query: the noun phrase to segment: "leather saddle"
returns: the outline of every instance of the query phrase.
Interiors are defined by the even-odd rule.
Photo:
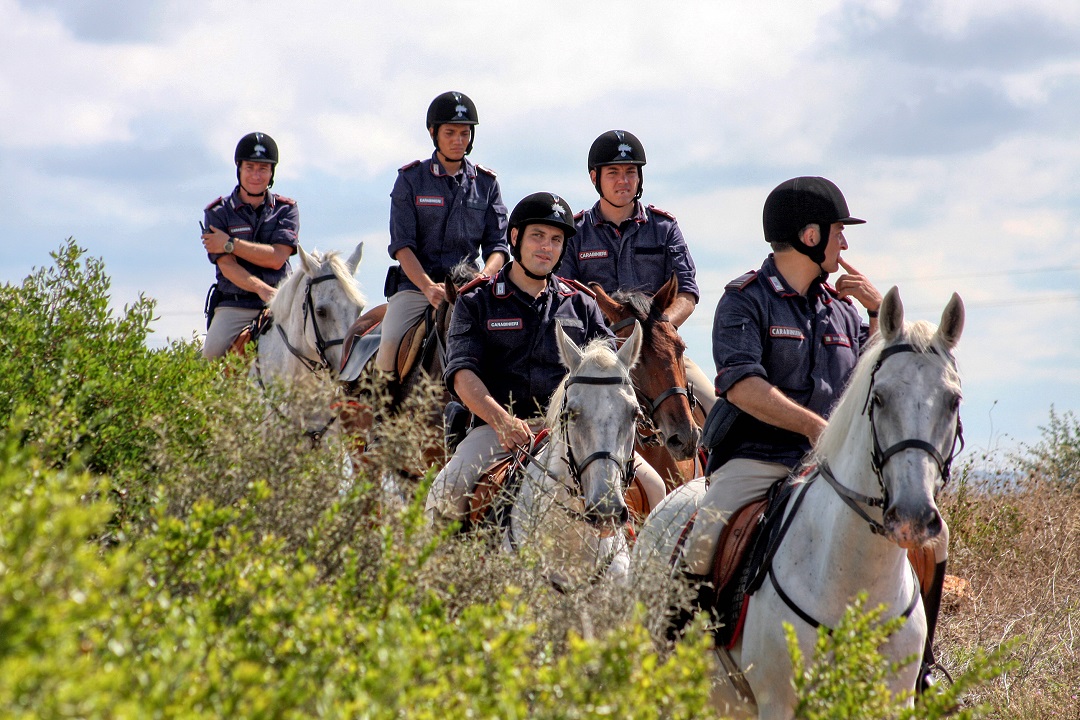
[[[238,355],[242,357],[246,356],[246,349],[249,343],[253,343],[257,346],[258,338],[269,330],[273,325],[273,319],[268,308],[263,308],[255,319],[243,329],[230,346],[229,353]]]
[[[381,341],[381,325],[388,305],[384,303],[361,315],[347,333],[343,349],[343,360],[339,380],[346,383],[356,381],[373,362]],[[397,378],[404,378],[428,353],[432,352],[437,341],[435,337],[435,311],[430,306],[425,313],[406,331],[398,348],[396,366]]]

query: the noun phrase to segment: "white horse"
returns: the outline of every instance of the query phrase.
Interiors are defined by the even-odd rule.
[[[743,633],[729,655],[742,674],[723,672],[714,685],[714,701],[722,711],[752,714],[755,704],[759,718],[793,718],[796,699],[792,685],[792,668],[781,623],[790,623],[796,630],[800,647],[807,652],[816,640],[817,625],[834,628],[858,592],[868,593],[868,607],[887,605],[886,618],[907,615],[908,619],[882,649],[892,663],[917,657],[890,680],[892,692],[913,691],[926,635],[926,623],[918,585],[905,550],[930,544],[942,531],[943,523],[935,502],[937,486],[946,480],[960,434],[959,407],[962,392],[952,353],[964,327],[963,303],[955,293],[944,310],[939,328],[922,321],[904,324],[904,307],[894,286],[884,298],[880,313],[880,337],[866,350],[810,459],[817,468],[794,492],[784,519],[791,521],[773,557],[766,579],[749,601]],[[634,551],[635,567],[656,569],[663,562],[668,573],[678,537],[704,493],[704,483],[699,479],[670,494],[649,516]],[[748,682],[751,698],[744,697]]]
[[[308,253],[298,246],[299,270],[289,275],[279,286],[269,306],[274,325],[259,339],[256,359],[250,373],[261,384],[272,380],[283,384],[294,385],[308,379],[314,379],[320,382],[335,378],[341,363],[342,343],[352,324],[361,313],[366,302],[354,275],[362,257],[363,243],[359,243],[349,259],[343,260],[337,251]],[[320,429],[307,428],[309,434],[325,431],[325,425]]]
[[[623,498],[629,481],[633,478],[634,449],[638,404],[629,373],[640,353],[642,333],[639,325],[618,352],[612,351],[606,341],[598,340],[581,349],[557,326],[556,332],[561,358],[570,372],[552,395],[546,422],[551,431],[549,442],[526,467],[512,502],[509,527],[505,536],[505,548],[512,550],[528,546],[538,550],[546,577],[559,589],[570,590],[587,585],[605,575],[625,580],[629,569],[629,548],[624,527],[630,514]]]

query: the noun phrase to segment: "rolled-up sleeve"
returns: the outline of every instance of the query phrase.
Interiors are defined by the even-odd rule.
[[[715,385],[718,394],[723,395],[736,383],[749,376],[757,376],[768,379],[767,373],[762,363],[763,349],[762,327],[763,319],[759,310],[751,299],[737,292],[728,291],[722,296],[715,313],[712,338],[714,360],[717,373]]]
[[[455,303],[447,338],[447,361],[443,376],[446,386],[453,391],[453,377],[459,370],[468,369],[480,375],[480,361],[483,351],[483,342],[479,334],[481,325],[476,316],[477,308],[464,297]]]
[[[417,246],[417,215],[414,198],[415,194],[414,190],[403,173],[399,173],[391,194],[390,231],[390,243],[387,251],[392,259],[401,248],[409,248],[415,251]]]

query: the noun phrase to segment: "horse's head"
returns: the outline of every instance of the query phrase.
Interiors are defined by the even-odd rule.
[[[592,285],[598,305],[612,330],[621,338],[628,337],[632,324],[640,323],[645,337],[640,359],[632,374],[634,386],[640,398],[644,417],[647,423],[652,425],[672,456],[681,461],[693,457],[700,443],[701,431],[694,420],[684,362],[685,344],[666,314],[678,295],[678,282],[675,274],[651,298],[640,293],[617,293],[611,297],[597,284]]]
[[[941,534],[943,523],[935,501],[936,489],[948,479],[958,442],[963,446],[959,409],[962,393],[953,353],[964,326],[964,306],[955,292],[943,312],[939,327],[921,321],[904,324],[904,308],[895,286],[886,295],[880,309],[879,330],[882,341],[865,353],[816,451],[820,458],[841,451],[841,425],[863,419],[862,430],[846,435],[859,439],[861,457],[869,456],[870,469],[878,479],[883,497],[883,525],[887,536],[906,550],[926,544]]]
[[[288,278],[273,299],[270,308],[275,320],[284,330],[290,346],[310,360],[316,355],[319,364],[334,371],[340,367],[342,344],[352,324],[362,311],[366,302],[354,277],[362,256],[363,243],[359,243],[348,260],[342,260],[338,252],[332,251],[323,255],[315,251],[309,253],[299,246],[299,271]]]
[[[626,487],[633,474],[635,423],[638,408],[629,376],[641,350],[642,334],[639,325],[616,354],[605,341],[598,340],[580,349],[558,325],[556,330],[561,358],[570,372],[552,398],[548,425],[556,429],[555,437],[565,442],[568,482],[576,483],[583,500],[584,517],[593,526],[620,526],[628,520],[628,511],[624,498]]]

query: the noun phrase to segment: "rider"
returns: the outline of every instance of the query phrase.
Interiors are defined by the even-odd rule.
[[[577,234],[570,240],[563,272],[566,277],[585,283],[597,283],[609,294],[619,291],[640,291],[652,297],[675,272],[680,290],[667,318],[678,328],[694,311],[699,299],[695,265],[677,222],[672,215],[652,205],[643,205],[640,201],[643,186],[642,167],[647,163],[643,145],[635,135],[627,131],[610,130],[596,138],[589,151],[588,167],[591,180],[600,198],[592,208],[575,215]],[[711,380],[689,357],[685,357],[687,378],[707,415],[716,397]]]
[[[483,274],[490,276],[500,269],[510,254],[506,244],[506,211],[495,172],[465,158],[472,150],[478,116],[474,102],[463,93],[450,91],[436,96],[427,109],[426,124],[435,149],[430,159],[413,161],[400,169],[391,196],[389,255],[399,264],[389,267],[384,290],[388,301],[375,367],[388,379],[391,397],[397,397],[400,379],[396,377],[396,356],[401,339],[409,328],[418,321],[429,305],[437,307],[446,299],[443,281],[450,269],[464,260],[476,264],[481,252],[484,259]]]
[[[718,539],[728,516],[750,502],[762,498],[774,481],[786,477],[797,467],[824,429],[828,417],[877,324],[881,295],[871,282],[840,256],[848,248],[844,226],[866,222],[851,216],[843,194],[833,182],[821,177],[799,177],[781,183],[766,198],[763,214],[764,235],[774,251],[757,271],[750,271],[729,283],[718,305],[713,325],[713,352],[717,370],[716,388],[734,419],[725,437],[713,448],[709,461],[709,486],[685,545],[684,560],[690,578],[707,583],[716,556]],[[934,589],[924,597],[930,645],[937,617],[948,537],[947,530],[935,548],[938,564]],[[825,281],[842,267],[846,271],[832,288]],[[863,324],[853,300],[867,310],[868,322]]]
[[[202,242],[210,261],[216,265],[216,285],[209,302],[211,318],[203,348],[203,357],[210,358],[223,356],[243,329],[253,321],[274,295],[277,286],[289,273],[288,258],[296,252],[299,226],[299,213],[295,200],[270,192],[279,156],[276,142],[268,134],[253,132],[240,139],[234,153],[238,184],[230,196],[219,198],[205,208]]]
[[[522,198],[509,217],[512,260],[493,277],[464,292],[456,301],[448,336],[448,359],[443,378],[475,416],[473,426],[431,486],[426,507],[434,520],[446,522],[464,519],[468,506],[468,496],[486,466],[532,441],[534,431],[542,426],[546,403],[567,372],[559,356],[554,327],[558,320],[569,337],[580,346],[596,338],[614,338],[594,300],[583,288],[553,275],[565,255],[566,239],[575,233],[572,212],[563,198],[543,191]],[[650,499],[663,497],[664,483],[653,469],[639,462],[637,475]]]

